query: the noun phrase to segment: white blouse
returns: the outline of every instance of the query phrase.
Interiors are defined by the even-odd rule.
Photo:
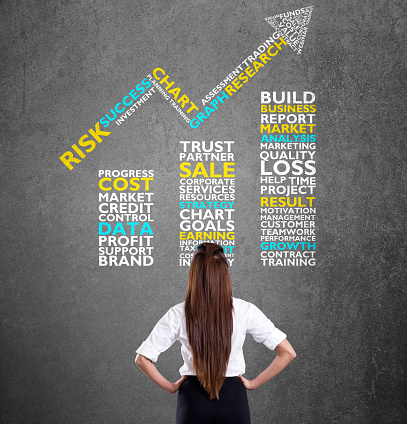
[[[286,338],[286,334],[279,330],[274,325],[264,314],[261,310],[251,303],[237,298],[233,298],[233,327],[231,352],[225,377],[237,376],[245,372],[245,363],[243,353],[243,346],[245,339],[246,333],[250,333],[256,342],[263,343],[268,349],[272,350]],[[181,353],[184,360],[184,365],[179,370],[181,375],[196,375],[193,365],[192,355],[186,329],[186,323],[184,307],[184,301],[172,307],[168,311],[158,322],[148,337],[137,350],[136,352],[156,362],[160,353],[165,351],[178,339],[181,343]]]

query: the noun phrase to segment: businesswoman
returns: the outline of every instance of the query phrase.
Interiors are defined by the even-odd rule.
[[[221,246],[211,243],[204,243],[199,245],[193,258],[189,274],[186,301],[174,306],[162,317],[148,337],[137,350],[136,364],[151,380],[169,393],[178,393],[176,424],[250,424],[250,415],[246,390],[253,390],[264,384],[283,370],[296,356],[284,333],[275,327],[271,321],[254,305],[241,299],[232,297],[231,279],[226,259]],[[242,349],[246,334],[250,332],[256,341],[262,343],[277,354],[269,366],[252,381],[241,376],[245,371],[245,364]],[[160,353],[168,349],[176,340],[180,341],[184,364],[180,369],[181,378],[173,384],[160,374],[154,364]]]

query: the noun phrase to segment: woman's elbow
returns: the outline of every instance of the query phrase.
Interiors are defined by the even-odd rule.
[[[285,357],[291,361],[296,358],[296,353],[290,343],[285,339],[275,348],[277,355],[280,355]]]
[[[138,354],[135,361],[136,365],[140,368],[142,368],[142,366],[148,359],[142,355]]]
[[[291,345],[292,344],[288,344],[286,351],[287,356],[289,357],[290,361],[294,360],[296,357],[297,356],[295,351]]]

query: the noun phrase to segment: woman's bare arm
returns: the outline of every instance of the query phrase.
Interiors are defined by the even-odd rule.
[[[248,380],[241,375],[239,375],[245,386],[249,390],[253,390],[259,387],[274,377],[282,371],[296,356],[296,354],[290,343],[285,339],[275,348],[277,355],[269,366],[260,374],[253,380]]]
[[[162,376],[155,366],[151,360],[142,355],[138,354],[136,361],[136,365],[155,383],[160,387],[165,390],[169,393],[172,394],[178,391],[179,388],[182,383],[187,377],[186,375],[182,377],[174,383],[172,383]]]

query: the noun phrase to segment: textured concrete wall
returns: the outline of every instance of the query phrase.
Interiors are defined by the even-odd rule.
[[[194,98],[200,99],[271,34],[271,28],[262,18],[308,5],[300,1],[222,1],[52,1],[2,1],[1,6],[1,121],[2,228],[1,341],[1,422],[11,423],[174,423],[176,399],[149,382],[134,364],[134,352],[167,309],[185,297],[187,269],[178,267],[178,220],[179,140],[235,140],[237,157],[236,258],[232,273],[234,295],[256,303],[288,336],[299,356],[279,377],[249,395],[253,423],[400,423],[407,414],[401,354],[406,354],[405,323],[405,171],[406,149],[402,138],[404,101],[406,38],[403,1],[350,2],[316,1],[302,56],[287,49],[271,65],[254,78],[201,128],[193,130],[156,94],[136,116],[117,129],[71,172],[57,159],[131,88],[157,66],[162,67]],[[317,224],[318,260],[316,268],[267,268],[260,266],[258,127],[260,90],[309,90],[316,93],[318,110],[317,188],[318,208]],[[97,265],[98,169],[141,169],[155,169],[156,210],[155,263],[151,268],[102,268]],[[273,354],[248,338],[244,349],[249,379],[269,364]],[[169,379],[176,379],[181,360],[178,343],[159,358],[158,367]]]

